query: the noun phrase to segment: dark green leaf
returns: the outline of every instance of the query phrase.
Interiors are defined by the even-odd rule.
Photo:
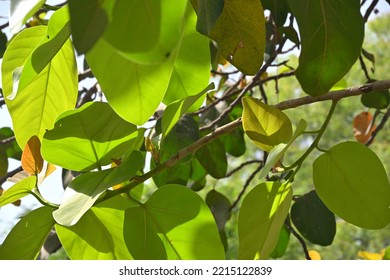
[[[224,229],[225,227],[226,222],[230,219],[231,215],[231,211],[230,210],[231,204],[229,200],[226,196],[221,193],[214,190],[212,190],[207,194],[206,199],[206,203],[209,207],[213,215],[219,230],[220,231]]]
[[[390,103],[390,94],[389,90],[379,90],[381,91],[376,91],[368,93],[364,93],[361,97],[361,103],[365,106],[369,108],[382,109],[384,109],[388,107]]]
[[[207,172],[209,174],[216,179],[223,178],[226,174],[228,164],[227,163],[227,159],[225,151],[224,146],[221,140],[217,138],[211,142],[197,150],[195,154],[197,158],[203,167]]]
[[[313,178],[315,187],[318,195],[328,208],[337,215],[350,223],[363,228],[372,229],[384,228],[390,221],[390,184],[384,167],[377,155],[366,146],[357,142],[350,141],[338,144],[317,158],[313,164]]]
[[[15,140],[12,140],[5,144],[0,145],[0,151],[6,154],[6,156],[14,159],[19,160],[21,159],[22,151]],[[14,136],[14,133],[11,128],[7,127],[2,127],[4,128],[0,128],[0,140],[8,139],[9,138]]]
[[[336,233],[336,224],[334,212],[331,212],[319,198],[316,191],[312,191],[296,199],[296,200],[291,209],[291,219],[295,226],[302,235],[311,242],[323,246],[331,245]]]
[[[0,177],[2,177],[6,175],[8,170],[8,158],[6,154],[2,151],[0,151]]]
[[[217,228],[212,215],[209,209],[202,199],[195,193],[184,186],[176,185],[167,185],[158,189],[149,199],[146,203],[141,206],[127,209],[125,213],[124,236],[126,244],[134,259],[167,259],[171,260],[198,259],[224,259],[224,249],[219,236]]]
[[[283,257],[287,249],[289,243],[290,237],[290,232],[287,228],[286,225],[283,225],[283,226],[281,229],[278,242],[276,246],[270,255],[270,257],[275,258],[279,258]]]
[[[3,58],[4,53],[6,49],[8,40],[6,34],[1,31],[0,32],[0,58]]]
[[[83,171],[92,170],[111,163],[113,159],[119,159],[138,138],[139,133],[143,133],[143,130],[139,131],[135,125],[127,122],[118,116],[107,103],[99,102],[93,102],[85,104],[78,109],[66,112],[58,117],[54,129],[46,131],[42,144],[42,155],[48,162],[59,165],[70,170]]]
[[[329,91],[333,85],[345,75],[359,57],[364,35],[364,22],[360,12],[360,1],[356,0],[348,1],[324,0],[323,1],[301,0],[288,0],[292,12],[298,23],[302,48],[299,60],[299,66],[295,73],[304,91],[313,96],[319,96]]]
[[[286,21],[289,10],[289,8],[288,4],[286,0],[261,0],[262,3],[264,8],[270,10],[272,15],[272,19],[273,19],[278,27],[283,25]]]
[[[5,260],[32,260],[36,259],[42,247],[47,236],[54,225],[54,221],[52,217],[52,213],[53,209],[49,207],[41,207],[30,212],[19,221],[13,228],[0,247],[0,259]]]
[[[227,134],[221,136],[220,139],[222,141],[225,148],[226,153],[227,153],[235,157],[237,157],[241,156],[245,153],[246,149],[246,146],[244,136],[244,132],[242,128],[238,128]]]

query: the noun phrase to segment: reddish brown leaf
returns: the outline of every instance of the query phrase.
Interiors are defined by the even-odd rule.
[[[372,133],[376,128],[376,126],[372,123],[373,119],[372,113],[368,112],[362,112],[355,117],[353,123],[353,127],[354,135],[357,141],[364,144],[369,140],[372,134]]]
[[[39,138],[36,136],[32,136],[29,140],[24,149],[22,155],[21,162],[23,170],[30,174],[31,175],[35,175],[39,174],[42,170],[43,166],[43,159],[41,155],[40,148],[41,150],[41,144]]]

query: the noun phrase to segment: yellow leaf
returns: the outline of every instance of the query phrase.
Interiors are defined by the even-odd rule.
[[[358,254],[359,257],[366,260],[382,260],[384,255],[384,250],[382,250],[381,253],[375,253],[364,251],[359,251]]]
[[[22,166],[23,170],[30,174],[31,175],[35,175],[39,174],[42,170],[43,166],[43,159],[41,155],[40,148],[41,150],[41,145],[40,141],[38,137],[34,135],[30,138],[25,147],[22,154],[21,161]]]
[[[309,252],[308,252],[311,259],[312,260],[321,260],[321,257],[320,253],[314,250],[309,250]]]

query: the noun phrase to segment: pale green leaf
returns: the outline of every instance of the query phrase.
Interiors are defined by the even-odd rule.
[[[283,184],[279,182],[265,182],[255,187],[247,194],[242,203],[238,220],[239,246],[238,259],[267,259],[277,244],[279,239],[279,234],[288,213],[292,199],[292,189],[290,183]]]
[[[282,143],[288,143],[292,135],[292,126],[288,117],[281,111],[255,99],[250,97],[246,97],[242,99],[243,106],[242,123],[245,132],[250,139],[259,147],[264,150],[269,152],[275,146]]]
[[[107,103],[101,102],[90,102],[77,109],[66,112],[57,119],[54,129],[47,131],[42,142],[42,154],[45,160],[49,162],[71,170],[82,171],[92,170],[111,163],[113,158],[118,160],[130,148],[134,141],[138,142],[139,134],[143,134],[144,129],[138,130],[136,126],[120,118]]]
[[[68,256],[73,260],[131,260],[132,256],[128,251],[125,243],[123,234],[124,214],[125,209],[135,206],[130,201],[121,196],[117,196],[91,208],[76,225],[68,228],[57,224],[55,227],[59,238]]]
[[[385,227],[390,221],[390,185],[387,174],[382,163],[376,154],[364,145],[357,142],[350,141],[338,144],[317,158],[313,164],[313,180],[318,195],[327,207],[338,216],[350,223],[363,228],[372,229],[377,229]]]
[[[195,193],[184,186],[176,185],[167,185],[159,188],[144,205],[127,209],[125,213],[124,235],[126,244],[130,252],[135,259],[167,259],[171,260],[198,259],[224,259],[224,249],[219,236],[218,230],[213,217],[209,209],[203,200]]]
[[[11,33],[15,34],[16,33],[20,30],[24,23],[38,11],[41,6],[47,1],[45,0],[10,0],[10,15],[9,24]]]
[[[10,97],[13,91],[13,75],[15,70],[22,68],[35,48],[47,34],[47,27],[42,26],[25,29],[15,37],[9,45],[4,56],[2,66],[2,73],[3,91],[6,103],[12,118],[14,129],[16,139],[20,147],[24,147],[31,136],[36,135],[41,139],[45,131],[52,128],[58,115],[70,109],[74,108],[76,102],[78,91],[77,69],[73,46],[70,40],[68,40],[45,68],[22,90]]]
[[[0,247],[0,259],[5,260],[32,260],[36,259],[49,233],[54,225],[54,221],[52,217],[52,213],[53,209],[45,206],[34,210],[25,215],[12,229]]]
[[[2,193],[0,197],[0,207],[16,201],[19,199],[24,197],[30,194],[36,185],[36,176],[30,176],[18,182]]]
[[[134,151],[132,155],[127,160],[117,167],[105,170],[85,173],[80,175],[73,180],[65,191],[64,198],[65,199],[57,210],[53,212],[53,216],[57,223],[66,226],[74,226],[80,219],[93,205],[103,192],[105,192],[107,189],[132,178],[144,165],[144,159],[142,155],[139,151]]]

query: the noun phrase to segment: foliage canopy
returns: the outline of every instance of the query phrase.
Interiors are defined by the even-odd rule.
[[[69,0],[56,6],[47,5],[44,1],[31,1],[11,0],[9,24],[11,39],[1,32],[4,53],[2,59],[2,105],[6,106],[12,118],[13,128],[0,128],[0,176],[16,183],[6,190],[0,189],[0,207],[11,203],[18,204],[24,196],[33,195],[43,206],[26,214],[11,231],[0,247],[0,259],[36,259],[53,230],[70,259],[225,259],[229,245],[225,227],[235,210],[239,213],[235,229],[238,233],[238,259],[281,258],[288,247],[290,232],[299,238],[307,258],[311,259],[304,240],[323,246],[332,244],[336,231],[336,216],[360,228],[379,229],[390,224],[390,188],[389,177],[380,158],[368,147],[385,126],[390,114],[390,81],[381,76],[379,82],[370,78],[365,63],[375,63],[375,56],[363,48],[365,24],[377,1],[364,11],[359,0],[216,0],[141,0],[85,1]],[[325,149],[320,144],[326,130],[336,120],[332,118],[341,98],[359,98],[363,112],[353,122],[357,141],[344,141]],[[40,184],[56,166],[63,169],[64,200],[58,205],[45,199],[40,192]],[[283,111],[326,101],[332,102],[328,112],[318,114],[323,124],[315,131],[308,129],[313,121],[309,115],[303,115],[296,123]],[[227,178],[250,165],[257,166],[253,172],[246,172],[244,180],[232,198],[211,187],[210,181]],[[311,163],[314,189],[303,195],[296,195],[294,191],[301,168],[315,152],[318,156]],[[337,88],[358,59],[367,78],[366,85]],[[278,82],[285,79],[297,80],[306,96],[279,100]],[[298,67],[292,67],[284,54],[300,49]],[[292,153],[295,147],[304,144],[307,134],[313,137],[302,154]],[[8,171],[8,158],[21,160],[21,169]],[[272,80],[276,85],[276,95],[269,86]],[[248,158],[246,150],[257,150]],[[154,184],[146,183],[151,178]]]

